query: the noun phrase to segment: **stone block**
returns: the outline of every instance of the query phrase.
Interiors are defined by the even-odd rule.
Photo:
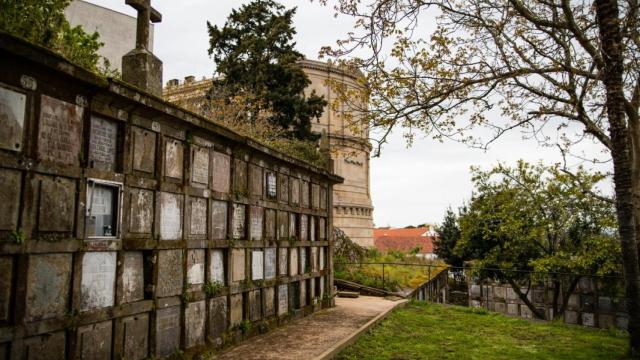
[[[327,200],[328,202],[327,195],[327,190],[323,187],[321,187],[319,197],[320,197],[319,201],[319,205],[320,209],[325,210],[327,209]]]
[[[537,304],[544,304],[545,300],[544,297],[544,293],[545,293],[544,289],[534,289],[533,292],[533,302]]]
[[[208,149],[192,145],[192,154],[191,177],[191,182],[208,188],[209,182],[209,166],[210,162],[209,151]]]
[[[287,315],[288,313],[288,285],[286,284],[280,284],[282,285],[278,285],[278,293],[277,300],[278,298],[277,315],[280,316]]]
[[[38,175],[34,177],[34,186],[39,192],[40,200],[38,212],[39,216],[38,230],[45,232],[72,232],[74,228],[76,189],[76,180],[59,177],[45,176]]]
[[[21,184],[21,174],[19,171],[7,169],[0,169],[0,202],[2,205],[0,208],[0,230],[11,231],[16,230],[18,225],[18,217],[20,204]]]
[[[205,341],[206,304],[204,299],[201,301],[188,303],[185,309],[185,343],[187,349],[195,346],[204,345]]]
[[[279,184],[278,193],[278,198],[280,202],[287,203],[289,202],[289,178],[287,175],[283,174],[279,174],[278,177],[278,186]]]
[[[80,296],[81,302],[81,310],[84,311],[113,306],[114,304],[114,294],[117,256],[116,252],[88,252],[83,254],[82,261],[82,271]]]
[[[327,239],[326,225],[326,221],[324,217],[319,217],[318,220],[318,239],[321,241],[326,241]]]
[[[182,142],[178,140],[174,139],[167,139],[165,142],[165,154],[164,175],[171,178],[178,179],[182,180],[183,176],[184,160],[184,148]]]
[[[240,292],[239,294],[234,294],[230,295],[230,307],[229,311],[230,325],[232,327],[237,326],[241,324],[243,320],[243,296]]]
[[[289,236],[287,236],[291,239],[296,239],[298,238],[297,229],[297,215],[294,213],[289,213],[289,223],[288,227],[289,231]]]
[[[524,305],[523,304],[520,308],[520,316],[523,318],[528,319],[532,319],[533,317],[533,313],[529,308],[528,306]]]
[[[77,331],[79,354],[81,359],[92,359],[111,360],[112,352],[112,320],[79,327]]]
[[[598,327],[604,329],[608,329],[613,327],[614,325],[614,317],[613,315],[605,314],[599,314],[598,317]]]
[[[267,171],[265,174],[265,192],[267,199],[274,200],[277,198],[278,189],[277,182],[277,177],[275,173],[271,171]]]
[[[196,198],[190,197],[190,204],[191,205],[190,212],[190,230],[189,232],[191,237],[206,237],[207,233],[207,199],[201,198]]]
[[[5,322],[10,320],[11,308],[13,273],[13,257],[9,256],[1,256],[0,259],[0,275],[0,322]]]
[[[245,280],[245,257],[246,259],[245,253],[245,249],[235,248],[231,250],[231,257],[232,267],[231,280],[234,282],[242,281]]]
[[[265,212],[265,237],[270,240],[272,240],[276,239],[276,210],[270,209],[266,209]]]
[[[263,172],[261,167],[250,163],[249,168],[249,185],[250,189],[249,190],[251,195],[258,196],[262,196],[263,192]]]
[[[118,126],[116,122],[102,117],[95,114],[91,114],[89,149],[89,167],[110,171],[116,171],[116,156],[118,151],[117,147],[118,131]]]
[[[222,284],[226,284],[225,277],[224,254],[224,250],[220,249],[216,249],[214,250],[210,250],[210,257],[209,280],[212,282],[216,282]]]
[[[299,282],[299,307],[295,307],[298,308],[302,308],[308,305],[307,290],[307,280],[303,280]]]
[[[578,322],[578,312],[574,311],[566,310],[564,313],[564,322],[568,324],[577,324]]]
[[[616,316],[615,321],[615,327],[621,330],[627,330],[629,321],[628,317],[626,315],[624,316]]]
[[[140,89],[144,89],[145,91],[158,97],[162,97],[162,61],[145,48],[136,46],[134,49],[126,53],[122,58],[122,80],[127,83],[131,84]]]
[[[26,306],[26,321],[33,321],[58,317],[62,317],[67,314],[67,306],[69,298],[71,280],[72,254],[67,253],[63,254],[51,254],[29,255],[29,265],[27,273]]]
[[[223,193],[228,193],[230,188],[230,158],[228,155],[218,152],[213,151],[213,171],[212,190]]]
[[[234,190],[237,194],[246,195],[248,194],[248,173],[247,162],[236,158],[234,161]]]
[[[595,289],[595,284],[593,278],[583,277],[579,280],[578,284],[578,288],[580,292],[585,293],[592,293]]]
[[[470,306],[474,308],[478,308],[481,307],[481,302],[478,300],[470,300]]]
[[[21,151],[23,146],[23,137],[27,98],[25,94],[0,86],[0,128],[4,130],[0,133],[0,148],[12,151]]]
[[[325,287],[325,277],[320,277],[319,282],[319,292],[318,294],[319,298],[323,299],[326,290]]]
[[[80,157],[82,140],[82,129],[84,108],[80,106],[62,101],[45,95],[41,95],[40,102],[40,116],[38,129],[37,150],[38,158],[42,160],[54,162],[67,165],[78,166],[80,161]]]
[[[288,270],[288,249],[286,248],[278,248],[278,274],[281,276],[287,276]]]
[[[513,289],[514,288],[508,287],[506,289],[506,298],[508,302],[515,302],[519,301],[519,297]]]
[[[506,299],[506,290],[504,287],[498,286],[494,286],[494,297],[495,299],[504,300]]]
[[[277,261],[276,248],[266,248],[264,251],[265,270],[264,277],[267,280],[275,279],[276,275]]]
[[[308,256],[307,248],[305,247],[300,247],[299,250],[300,266],[299,270],[301,274],[305,274],[309,272],[308,263]]]
[[[264,279],[264,254],[262,250],[252,250],[252,280],[260,280]]]
[[[311,186],[311,207],[315,209],[319,208],[320,202],[320,188],[318,184],[312,183]]]
[[[182,251],[183,250],[158,250],[158,284],[156,284],[156,296],[160,297],[174,296],[182,294],[183,284]]]
[[[283,211],[278,211],[277,214],[277,238],[280,240],[287,240],[289,236],[288,226],[289,224],[289,217],[287,212]]]
[[[221,201],[213,201],[212,204],[211,214],[212,218],[212,238],[216,240],[222,240],[227,239],[227,218],[228,214],[227,207],[228,207],[227,202]]]
[[[580,314],[582,319],[581,324],[584,326],[594,327],[595,325],[595,314],[593,313],[584,312]]]
[[[299,265],[298,252],[298,248],[289,248],[289,274],[290,276],[294,276],[299,274]]]
[[[190,249],[187,253],[187,281],[190,286],[192,290],[197,290],[201,288],[205,281],[205,249]]]
[[[263,236],[263,212],[264,212],[262,207],[254,206],[250,206],[250,239],[258,241],[262,240]]]
[[[309,239],[311,241],[315,241],[317,240],[316,223],[316,217],[310,216],[309,221],[310,222]]]
[[[234,203],[232,206],[232,235],[233,239],[245,239],[246,233],[246,205]]]
[[[576,294],[573,294],[569,296],[567,307],[570,309],[576,310],[580,308],[580,301],[581,303],[580,295]]]
[[[67,357],[66,350],[66,339],[64,331],[61,331],[38,336],[31,337],[24,339],[24,350],[25,358],[29,360],[65,360]],[[8,359],[8,357],[3,357],[2,359]]]
[[[209,331],[208,333],[209,341],[216,345],[222,344],[222,337],[227,328],[227,299],[226,295],[221,297],[213,298],[209,300]]]
[[[161,240],[180,240],[182,236],[183,201],[184,195],[164,192],[159,192],[160,204],[160,236]]]
[[[320,248],[315,247],[311,247],[310,249],[309,264],[310,270],[313,274],[314,273],[318,271],[318,249]]]
[[[142,360],[148,358],[149,330],[149,315],[146,313],[142,313],[117,320],[117,325],[120,329],[117,333],[121,337],[118,342],[121,347],[119,350],[121,358],[131,360]]]
[[[310,182],[302,180],[304,181],[301,181],[301,206],[307,208],[311,207],[310,206],[310,192],[309,183]]]
[[[471,285],[469,290],[469,294],[471,298],[480,298],[481,296],[481,294],[480,285],[472,284],[474,285]]]
[[[300,181],[298,178],[292,177],[290,179],[290,185],[291,203],[294,205],[298,205],[300,202]]]
[[[304,214],[301,214],[299,224],[300,222],[300,228],[299,232],[301,241],[308,241],[308,232],[309,226],[308,215]]]
[[[276,312],[275,299],[275,287],[268,287],[263,289],[264,305],[264,316],[265,318],[269,317],[274,316]]]
[[[123,256],[123,264],[122,279],[123,289],[120,302],[123,303],[127,303],[137,301],[144,299],[144,269],[143,252],[125,252]]]
[[[150,234],[152,230],[154,208],[153,191],[134,188],[130,188],[129,193],[129,204],[130,208],[129,221],[129,232],[139,234]]]
[[[325,268],[325,248],[318,248],[318,266],[319,270],[324,270]]]
[[[595,303],[596,299],[591,295],[584,295],[584,294],[580,296],[582,305],[581,310],[589,312],[590,311],[594,311],[595,309]]]
[[[133,141],[133,170],[139,171],[150,174],[153,174],[155,169],[156,139],[157,135],[154,132],[136,127],[132,127]]]
[[[507,314],[513,316],[518,316],[519,314],[519,305],[517,304],[513,304],[509,303],[508,305],[507,303]]]
[[[156,310],[155,332],[155,357],[167,357],[180,349],[181,325],[181,310],[180,306],[174,306]]]
[[[603,312],[608,313],[613,311],[613,306],[612,299],[609,297],[603,296],[599,296],[598,299],[598,308],[600,312]]]
[[[499,302],[494,302],[494,310],[492,310],[499,313],[503,313],[503,314],[507,312],[507,306],[505,303]]]
[[[254,290],[249,292],[249,317],[250,321],[256,321],[262,319],[262,305],[261,290]]]

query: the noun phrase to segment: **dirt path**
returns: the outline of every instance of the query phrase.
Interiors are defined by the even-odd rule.
[[[376,297],[361,296],[355,299],[337,298],[335,308],[327,309],[297,320],[265,335],[250,339],[247,342],[218,355],[213,359],[314,359],[356,334],[361,327],[377,316],[398,305],[401,301],[394,301]]]

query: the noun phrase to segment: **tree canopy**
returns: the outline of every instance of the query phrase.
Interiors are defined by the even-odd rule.
[[[314,93],[305,97],[304,90],[311,82],[297,63],[305,57],[295,49],[293,38],[295,31],[291,23],[296,9],[285,9],[282,5],[270,0],[257,0],[232,11],[223,27],[208,25],[210,40],[209,54],[212,55],[217,66],[216,70],[219,75],[215,81],[212,96],[227,98],[241,94],[245,95],[251,104],[253,114],[266,111],[271,122],[287,130],[290,136],[300,139],[316,140],[318,135],[311,133],[311,120],[322,115],[326,101]]]

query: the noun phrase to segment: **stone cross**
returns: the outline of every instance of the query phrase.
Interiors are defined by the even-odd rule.
[[[162,21],[162,15],[157,10],[151,7],[150,0],[125,0],[126,4],[131,6],[138,11],[137,22],[136,45],[136,49],[147,49],[149,42],[149,36],[150,22],[157,23]]]

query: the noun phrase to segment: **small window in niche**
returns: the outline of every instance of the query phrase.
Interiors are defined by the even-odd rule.
[[[120,229],[120,204],[121,200],[122,184],[89,179],[87,185],[86,213],[85,228],[87,238],[115,238],[119,237]]]

